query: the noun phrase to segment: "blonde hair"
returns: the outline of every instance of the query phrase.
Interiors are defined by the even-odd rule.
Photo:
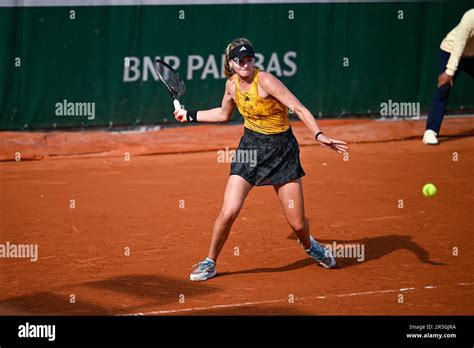
[[[237,46],[244,44],[248,44],[248,45],[252,46],[252,44],[249,39],[243,38],[237,38],[232,41],[232,42],[228,44],[225,50],[225,58],[224,73],[229,79],[234,73],[234,72],[231,68],[229,62],[230,58],[229,57],[230,51]]]

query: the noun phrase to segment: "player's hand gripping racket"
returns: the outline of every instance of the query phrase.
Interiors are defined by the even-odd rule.
[[[181,109],[181,105],[179,101],[180,96],[184,95],[185,91],[185,85],[183,81],[178,74],[170,65],[159,59],[155,59],[154,68],[159,78],[166,88],[169,93],[173,99],[173,104],[176,111]]]

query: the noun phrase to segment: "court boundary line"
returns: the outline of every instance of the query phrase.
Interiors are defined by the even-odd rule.
[[[135,316],[158,315],[164,315],[169,314],[190,312],[226,308],[234,308],[276,303],[283,303],[288,302],[288,299],[277,299],[275,300],[268,300],[230,304],[226,304],[207,306],[165,310],[120,314],[117,316]],[[429,289],[436,289],[448,286],[440,285],[423,285],[425,286],[398,288],[400,289],[393,289],[377,290],[339,294],[322,295],[305,297],[294,297],[295,302],[299,301],[314,300],[332,298],[337,298],[369,295],[411,291]],[[461,282],[448,287],[461,286],[472,286],[474,283],[469,283]]]

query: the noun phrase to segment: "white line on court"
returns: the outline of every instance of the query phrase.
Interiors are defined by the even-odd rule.
[[[257,305],[288,302],[288,299],[281,299],[277,300],[260,301],[230,304],[215,305],[202,307],[183,308],[181,309],[164,310],[123,314],[118,316],[135,316],[156,315],[188,312],[226,308],[232,308],[249,306],[253,305]],[[304,297],[303,298],[295,297],[295,301],[322,299],[326,299],[331,297],[335,297],[339,298],[344,297],[358,296],[378,294],[391,293],[396,292],[411,291],[419,289],[435,289],[443,286],[426,285],[418,288],[414,287],[395,289],[378,290],[361,292],[357,292],[344,294]],[[474,283],[464,283],[462,282],[454,285],[469,286],[474,284]]]

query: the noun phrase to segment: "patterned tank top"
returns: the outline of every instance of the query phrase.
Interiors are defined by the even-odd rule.
[[[244,92],[240,90],[240,78],[237,74],[235,97],[235,103],[244,120],[244,126],[249,129],[262,134],[275,134],[283,132],[290,128],[288,109],[286,106],[273,97],[261,98],[258,94],[258,85],[260,70],[255,68],[253,81],[248,91]]]

